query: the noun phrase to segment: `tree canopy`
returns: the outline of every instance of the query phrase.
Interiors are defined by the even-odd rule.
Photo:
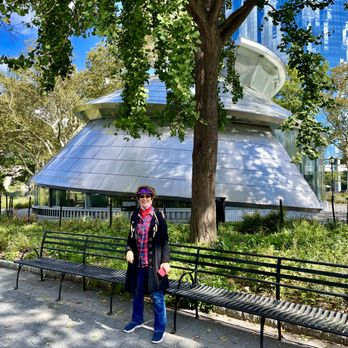
[[[74,74],[74,77],[77,81],[77,92],[82,100],[87,100],[99,97],[110,93],[121,88],[122,84],[120,76],[120,72],[122,67],[121,61],[110,52],[109,48],[103,44],[99,44],[87,54],[86,69]]]
[[[216,240],[215,181],[216,177],[218,126],[225,123],[224,114],[219,112],[218,78],[221,69],[226,63],[228,72],[224,88],[231,90],[235,98],[242,96],[233,64],[234,55],[231,37],[255,7],[267,8],[267,17],[280,27],[282,38],[279,48],[287,53],[289,67],[297,69],[300,82],[306,97],[305,109],[298,116],[300,123],[293,119],[288,126],[303,129],[300,140],[304,150],[316,143],[321,129],[314,119],[321,88],[318,84],[317,71],[324,64],[321,56],[308,50],[308,44],[318,44],[321,38],[313,35],[310,28],[299,28],[295,17],[305,8],[318,12],[334,2],[331,0],[287,0],[279,8],[275,8],[272,0],[246,0],[240,5],[234,1],[214,0],[126,0],[119,2],[108,0],[64,0],[57,2],[46,0],[14,0],[0,2],[1,20],[9,23],[11,13],[16,12],[22,15],[31,11],[34,16],[31,25],[38,27],[38,38],[36,47],[27,55],[14,59],[3,57],[1,61],[12,67],[29,67],[36,61],[40,67],[39,80],[46,89],[53,88],[56,75],[67,76],[71,71],[72,48],[70,39],[73,35],[84,36],[94,34],[102,36],[113,51],[123,61],[123,109],[115,122],[116,127],[126,130],[131,136],[139,137],[141,132],[158,136],[158,130],[146,111],[145,83],[149,76],[150,64],[154,62],[155,72],[167,87],[167,107],[161,115],[171,128],[172,132],[182,138],[186,127],[192,127],[194,131],[191,226],[192,230],[192,241],[210,242]],[[146,42],[150,36],[153,43],[152,49]],[[195,95],[189,90],[195,85]],[[232,9],[227,17],[225,9]]]
[[[73,108],[79,100],[76,90],[76,86],[70,81],[57,80],[55,87],[52,91],[44,95],[41,94],[41,90],[33,71],[17,71],[15,75],[0,74],[0,83],[2,90],[0,97],[0,164],[2,173],[15,179],[20,179],[25,182],[51,158],[71,137],[81,123],[74,115]]]
[[[56,78],[55,88],[43,94],[39,83],[37,71],[34,67],[28,70],[18,70],[14,73],[0,73],[0,159],[1,174],[0,183],[5,176],[9,176],[22,182],[27,182],[32,175],[37,171],[56,153],[67,143],[83,123],[75,117],[74,108],[86,99],[99,97],[120,87],[120,80],[118,72],[119,65],[104,45],[99,45],[88,53],[86,69],[80,72],[74,70],[69,79]]]
[[[296,162],[300,162],[304,154],[311,159],[317,158],[321,152],[321,148],[328,145],[329,141],[327,135],[330,129],[315,119],[318,113],[332,104],[332,98],[331,94],[334,89],[333,80],[329,73],[329,65],[325,63],[318,67],[315,78],[317,79],[318,93],[318,97],[313,100],[302,87],[297,69],[293,69],[287,68],[287,73],[288,77],[282,88],[274,99],[278,104],[292,112],[292,114],[282,126],[283,130],[291,130],[297,132],[297,137],[296,146],[298,150],[293,159]],[[306,136],[310,138],[312,142],[307,142],[303,140]],[[314,116],[311,118],[306,115],[311,112]]]
[[[343,160],[343,161],[348,168],[348,63],[344,63],[339,66],[332,69],[331,74],[335,88],[332,90],[330,95],[334,102],[329,105],[325,108],[325,113],[330,126],[330,142],[336,146],[341,151]]]

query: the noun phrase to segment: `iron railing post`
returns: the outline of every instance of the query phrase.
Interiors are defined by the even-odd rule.
[[[282,199],[279,199],[280,211],[280,221],[282,225],[284,222],[284,214],[283,207],[283,203]]]
[[[330,160],[331,172],[331,202],[332,210],[333,220],[334,226],[336,223],[335,209],[334,204],[334,188],[335,190],[334,183],[334,170],[333,166],[334,166],[335,159],[331,156],[329,160]]]
[[[6,199],[6,215],[9,216],[9,208],[8,203],[9,205],[8,199],[8,195],[7,194],[5,195]]]
[[[30,218],[31,204],[31,196],[29,196],[29,200],[28,211],[27,220],[29,223]]]
[[[110,195],[109,200],[109,227],[113,226],[112,225],[112,198]]]
[[[60,204],[59,217],[59,226],[61,226],[62,222],[62,203]]]

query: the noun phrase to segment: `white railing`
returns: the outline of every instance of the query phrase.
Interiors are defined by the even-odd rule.
[[[175,222],[188,222],[190,221],[191,213],[191,209],[189,208],[166,208],[165,213],[166,218],[170,221]]]
[[[231,207],[226,207],[225,212],[225,220],[228,222],[233,222],[242,221],[244,216],[253,214],[257,212],[262,216],[264,216],[272,212],[279,212],[279,209],[261,209],[251,208]],[[285,217],[289,219],[306,218],[310,219],[314,217],[317,213],[306,212],[296,211],[287,211],[284,207]]]
[[[109,215],[110,211],[109,208],[90,208],[62,207],[62,219],[77,219],[85,217],[95,219],[100,219],[105,220],[109,219]],[[230,222],[235,221],[242,221],[244,215],[258,212],[263,216],[273,211],[269,209],[241,208],[239,207],[226,207],[225,212],[225,220]],[[167,220],[173,222],[180,222],[184,223],[190,221],[191,213],[191,208],[166,208],[165,213]],[[60,207],[33,206],[33,211],[37,213],[39,217],[50,219],[59,219],[60,215]],[[315,214],[307,212],[286,211],[286,218],[313,218]],[[112,215],[124,214],[129,218],[132,212],[128,211],[123,211],[119,208],[112,208]]]
[[[109,219],[110,209],[108,208],[87,208],[66,207],[62,207],[61,215],[62,219],[77,219],[85,217],[89,218],[107,220],[105,219]],[[167,208],[165,213],[167,220],[174,222],[188,222],[190,218],[191,212],[190,208]],[[60,219],[60,207],[58,206],[51,207],[43,206],[33,206],[33,210],[40,217],[50,219]],[[122,213],[129,217],[132,212],[127,211],[123,211],[119,208],[112,208],[112,214],[114,215]]]

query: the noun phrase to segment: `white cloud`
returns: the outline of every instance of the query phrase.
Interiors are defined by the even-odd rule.
[[[0,72],[5,72],[5,74],[8,70],[8,68],[7,64],[0,64]]]
[[[19,16],[19,15],[15,13],[11,15],[10,21],[15,33],[24,36],[29,37],[36,36],[37,30],[34,26],[34,28],[30,28],[26,27],[25,23],[30,23],[32,20],[34,16],[32,12],[31,12],[24,16]]]

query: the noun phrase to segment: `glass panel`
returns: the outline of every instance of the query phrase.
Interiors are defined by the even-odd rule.
[[[36,186],[34,186],[34,205],[47,206],[49,206],[49,189],[44,187]]]
[[[169,200],[164,200],[156,199],[154,205],[156,207],[160,208],[160,209],[164,208],[164,205],[167,208],[189,208],[191,207],[191,203],[189,201]]]
[[[60,190],[52,189],[51,192],[51,205],[54,206],[61,206],[59,205],[66,206],[67,204],[66,191],[64,190]]]
[[[90,199],[90,203],[92,208],[95,207],[108,207],[109,205],[109,201],[108,196],[105,195],[91,194]]]
[[[80,192],[70,191],[68,191],[67,194],[67,206],[70,207],[77,207],[84,208],[85,206],[84,194]]]
[[[295,163],[301,173],[319,200],[323,200],[325,193],[324,173],[323,154],[323,149],[321,150],[322,154],[319,158],[315,160],[311,160],[307,157],[303,157],[302,162],[300,163]],[[278,139],[282,144],[291,158],[296,152],[296,132],[294,131],[283,132],[279,129],[273,129],[275,134]]]

